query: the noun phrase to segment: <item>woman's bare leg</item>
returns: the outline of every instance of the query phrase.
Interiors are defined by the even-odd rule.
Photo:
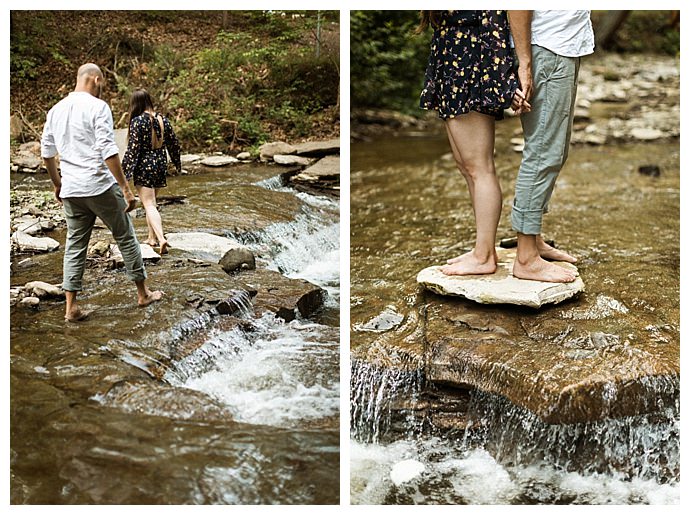
[[[141,186],[137,186],[139,197],[145,208],[147,224],[149,228],[149,239],[151,239],[152,232],[160,246],[159,249],[161,254],[167,253],[168,244],[165,238],[162,226],[162,221],[156,205],[156,190],[152,188]]]
[[[441,268],[442,272],[448,275],[490,274],[495,272],[497,267],[497,258],[495,248],[496,232],[501,213],[502,195],[499,182],[495,172],[494,160],[495,120],[492,116],[472,112],[445,121],[453,153],[460,171],[468,182],[474,210],[477,236],[474,249],[468,253],[453,259],[451,263]]]

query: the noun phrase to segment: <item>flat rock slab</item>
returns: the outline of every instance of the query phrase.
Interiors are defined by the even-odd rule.
[[[199,164],[210,167],[222,167],[232,165],[241,161],[236,158],[231,156],[219,155],[221,156],[215,155],[217,156],[209,156],[201,160]]]
[[[294,155],[282,155],[278,154],[273,156],[274,162],[281,165],[289,166],[296,165],[303,166],[307,166],[312,163],[312,159],[305,157],[298,156]]]
[[[339,156],[328,156],[318,161],[313,165],[303,171],[299,174],[293,177],[293,180],[300,181],[316,181],[334,178],[339,178],[340,174],[340,160]]]
[[[20,231],[16,231],[12,236],[12,240],[16,243],[20,251],[25,252],[50,252],[58,249],[60,245],[58,241],[48,237],[37,237],[31,236]]]
[[[157,262],[162,258],[150,245],[146,244],[140,244],[140,248],[142,255],[142,259],[146,262]],[[115,244],[111,244],[109,248],[111,256],[115,263],[121,266],[124,265],[124,260],[118,246]]]
[[[331,140],[307,142],[295,145],[296,153],[298,156],[317,157],[322,157],[328,155],[340,153],[340,138],[336,138]]]
[[[190,253],[202,259],[218,263],[227,252],[234,249],[245,249],[247,248],[234,240],[217,235],[201,232],[187,232],[183,233],[173,233],[165,234],[171,249],[181,250]]]
[[[417,276],[417,282],[438,295],[463,297],[482,304],[509,304],[539,308],[546,304],[553,304],[561,302],[576,295],[584,290],[584,283],[579,275],[573,283],[552,283],[519,279],[512,276],[512,266],[516,253],[515,249],[504,249],[497,246],[496,250],[499,258],[498,269],[495,274],[485,275],[449,276],[442,273],[439,266],[428,267],[420,272]],[[558,265],[577,271],[576,267],[570,263],[558,262]]]

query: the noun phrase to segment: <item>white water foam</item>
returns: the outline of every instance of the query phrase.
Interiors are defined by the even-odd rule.
[[[363,444],[351,439],[351,503],[356,504],[381,504],[391,501],[430,504],[552,504],[557,502],[571,504],[679,504],[680,488],[679,483],[661,484],[654,480],[631,479],[609,474],[587,474],[564,471],[547,464],[524,467],[505,466],[498,463],[485,449],[464,450],[459,443],[436,438],[430,438],[423,440],[400,440],[387,444]],[[405,460],[415,460],[424,465],[425,471],[409,482],[396,487],[389,476],[396,464]]]
[[[193,356],[185,360],[194,365],[188,366],[183,362],[178,365],[177,379],[182,386],[203,392],[213,397],[226,406],[236,420],[249,423],[286,427],[291,427],[305,421],[314,420],[336,415],[339,408],[338,353],[337,330],[317,324],[303,324],[300,320],[287,324],[268,313],[257,321],[258,330],[251,333],[236,331],[214,334],[195,355],[208,355],[213,350],[212,368],[201,366]],[[166,379],[176,381],[175,376],[171,374]],[[179,374],[179,369],[185,370],[184,374]]]

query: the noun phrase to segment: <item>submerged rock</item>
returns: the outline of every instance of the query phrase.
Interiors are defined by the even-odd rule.
[[[659,177],[661,174],[660,166],[656,165],[643,165],[638,168],[638,172],[641,174],[654,177]]]
[[[428,267],[420,272],[416,281],[428,289],[440,295],[465,297],[481,304],[511,304],[539,308],[546,304],[561,302],[576,295],[584,290],[584,284],[579,275],[573,283],[552,283],[520,279],[516,278],[512,275],[512,266],[517,252],[513,249],[506,249],[498,247],[496,249],[499,258],[498,269],[495,274],[486,275],[449,276],[442,273],[439,266]],[[557,263],[561,266],[577,271],[576,267],[569,263]]]
[[[294,320],[298,312],[303,317],[309,317],[322,307],[326,296],[325,291],[321,288],[305,280],[288,278],[275,271],[264,269],[257,269],[244,272],[240,274],[229,276],[229,288],[257,292],[253,302],[256,312],[264,310],[271,311],[288,322]]]

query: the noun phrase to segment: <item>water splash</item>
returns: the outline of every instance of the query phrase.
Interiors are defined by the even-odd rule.
[[[235,420],[256,424],[290,427],[335,416],[339,410],[338,347],[335,329],[317,324],[305,324],[298,320],[288,324],[268,313],[254,322],[254,330],[249,333],[238,328],[213,334],[198,350],[178,363],[165,375],[165,380],[174,384],[206,393],[228,408]]]

